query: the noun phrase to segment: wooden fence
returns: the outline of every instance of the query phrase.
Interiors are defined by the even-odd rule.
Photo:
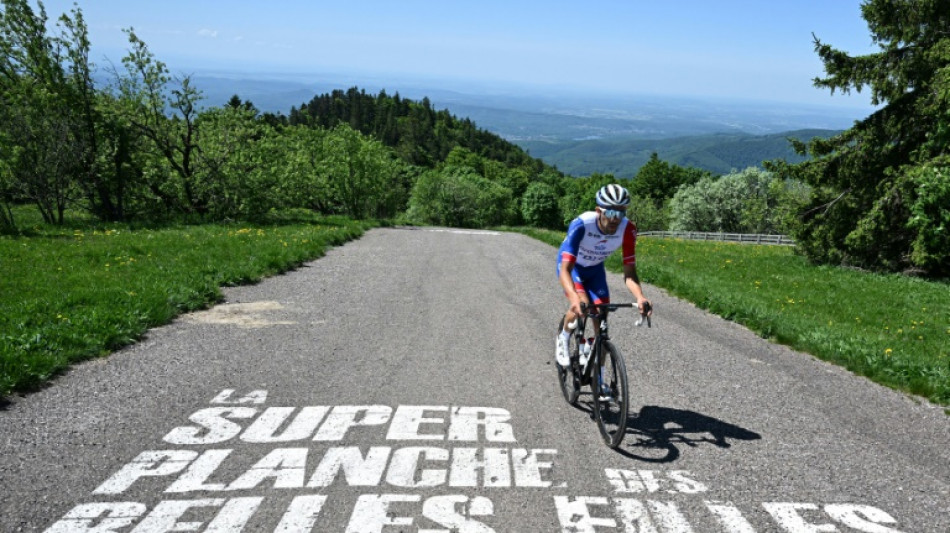
[[[692,232],[676,231],[646,231],[642,232],[638,232],[638,236],[651,236],[671,238],[678,238],[692,240],[717,241],[724,241],[755,244],[786,245],[795,246],[794,240],[788,236],[782,235],[750,234],[728,233]]]

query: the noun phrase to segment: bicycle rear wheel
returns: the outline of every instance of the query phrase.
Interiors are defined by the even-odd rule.
[[[625,435],[628,418],[628,383],[624,360],[619,350],[610,341],[605,341],[601,348],[601,356],[604,362],[602,373],[597,367],[593,369],[594,378],[591,382],[594,405],[595,417],[602,436],[606,444],[612,448],[617,448]]]
[[[562,393],[566,401],[572,406],[576,406],[580,391],[580,384],[576,377],[575,373],[570,366],[564,367],[556,363],[557,372]],[[577,347],[576,335],[571,334],[568,348],[572,362],[577,360],[578,345]],[[563,318],[558,327],[558,333],[562,329]]]

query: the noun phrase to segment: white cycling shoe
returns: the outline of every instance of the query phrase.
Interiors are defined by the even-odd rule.
[[[568,341],[558,334],[556,338],[556,360],[559,365],[566,368],[570,365],[570,359],[568,353]]]

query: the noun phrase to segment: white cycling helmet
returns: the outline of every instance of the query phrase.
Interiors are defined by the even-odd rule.
[[[603,187],[596,193],[596,204],[600,207],[606,209],[626,209],[630,203],[630,196],[627,190],[623,187],[617,184],[611,184]]]

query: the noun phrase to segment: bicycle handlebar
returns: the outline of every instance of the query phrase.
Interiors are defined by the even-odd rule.
[[[631,308],[635,307],[640,308],[635,303],[619,303],[591,304],[589,305],[584,302],[581,302],[581,308],[583,312],[587,313],[589,309],[595,310],[590,312],[590,316],[595,316],[596,310],[601,309],[609,311],[615,311],[621,308]],[[640,317],[636,323],[636,326],[641,326],[645,319],[649,328],[652,328],[651,318],[649,314],[652,309],[650,302],[644,302],[640,315]]]
[[[591,310],[602,309],[606,309],[610,311],[614,311],[620,308],[630,307],[634,307],[636,305],[633,303],[612,303],[592,304],[588,304],[585,302],[581,302],[581,309],[586,312],[587,309],[593,309]]]

